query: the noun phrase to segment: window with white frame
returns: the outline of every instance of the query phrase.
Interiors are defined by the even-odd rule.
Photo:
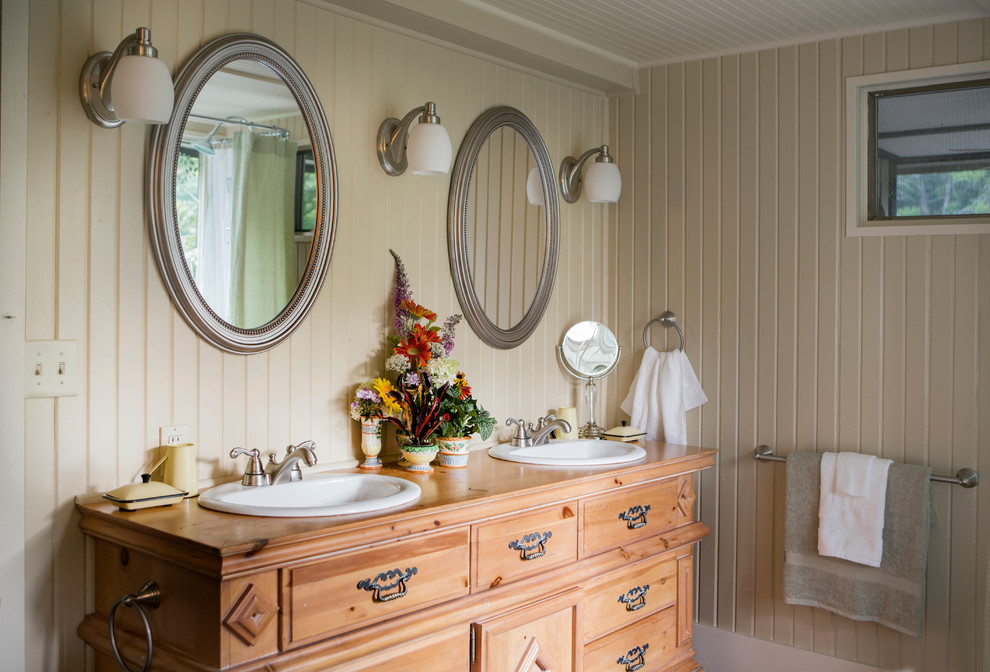
[[[849,136],[847,163],[848,235],[887,235],[990,232],[990,62],[963,65],[852,78],[847,83],[847,132]]]

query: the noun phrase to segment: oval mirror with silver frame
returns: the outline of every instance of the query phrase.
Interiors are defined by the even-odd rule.
[[[571,326],[564,335],[560,346],[557,346],[558,359],[565,370],[574,377],[586,381],[585,390],[585,397],[588,407],[588,422],[578,431],[581,438],[600,439],[605,430],[596,423],[597,392],[595,382],[609,375],[617,366],[622,350],[611,330],[604,324],[594,321],[582,321]]]
[[[331,133],[319,98],[300,66],[279,45],[258,35],[239,33],[220,37],[195,52],[176,77],[174,110],[170,122],[152,130],[148,173],[149,223],[153,250],[162,279],[176,308],[199,335],[223,351],[246,354],[268,350],[289,336],[303,320],[316,299],[330,263],[337,216],[337,176]]]
[[[462,142],[453,168],[448,205],[448,245],[451,273],[459,303],[474,332],[487,344],[502,349],[514,348],[524,342],[537,327],[547,307],[556,275],[559,244],[559,205],[554,167],[545,143],[534,124],[518,109],[500,105],[485,111],[474,120]]]

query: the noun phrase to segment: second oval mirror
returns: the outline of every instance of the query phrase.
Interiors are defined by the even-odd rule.
[[[448,246],[452,276],[459,301],[469,323],[482,340],[492,346],[505,349],[514,347],[524,342],[540,322],[552,291],[558,256],[559,209],[553,167],[544,141],[531,121],[515,108],[502,106],[485,111],[472,124],[462,143],[455,162],[448,206]]]

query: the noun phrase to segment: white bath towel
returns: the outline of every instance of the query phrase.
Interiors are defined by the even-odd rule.
[[[686,412],[707,402],[707,398],[685,353],[679,350],[661,353],[649,346],[644,353],[642,362],[626,398],[619,407],[630,416],[630,424],[645,431],[647,440],[657,440],[680,444],[687,443]]]
[[[840,558],[873,567],[880,567],[883,550],[883,534],[888,470],[893,461],[867,455],[827,452],[822,454],[819,514],[818,551],[820,555]]]

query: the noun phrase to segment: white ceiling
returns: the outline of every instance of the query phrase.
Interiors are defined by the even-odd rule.
[[[415,35],[481,53],[609,93],[636,91],[637,69],[662,63],[691,60],[710,55],[751,51],[755,49],[890,29],[990,16],[990,0],[310,0],[330,4],[347,13]]]
[[[748,50],[758,46],[798,41],[808,41],[821,37],[853,32],[864,32],[868,28],[940,22],[990,14],[986,0],[823,0],[473,0],[510,15],[519,21],[557,32],[584,44],[593,45],[607,53],[643,66],[719,52]]]

